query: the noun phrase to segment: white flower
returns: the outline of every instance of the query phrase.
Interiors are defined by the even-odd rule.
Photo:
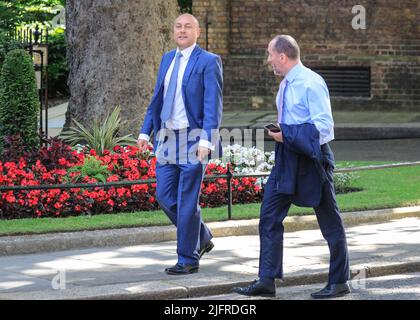
[[[266,172],[271,170],[274,164],[274,152],[264,152],[254,147],[249,148],[245,147],[244,147],[237,144],[225,147],[223,153],[223,159],[222,157],[224,163],[231,162],[234,167],[236,173],[259,173]]]

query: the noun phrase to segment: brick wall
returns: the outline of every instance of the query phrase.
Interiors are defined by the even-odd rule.
[[[265,53],[268,42],[277,34],[291,34],[300,44],[302,55],[302,62],[309,67],[339,67],[369,67],[371,71],[371,98],[352,98],[332,97],[332,105],[336,110],[379,109],[383,110],[403,108],[420,111],[420,0],[407,0],[400,2],[389,0],[338,0],[332,1],[314,0],[193,0],[193,14],[197,16],[202,24],[203,31],[199,44],[206,47],[206,33],[205,22],[206,18],[211,23],[208,27],[208,49],[222,56],[224,63],[225,91],[224,93],[225,109],[274,109],[274,96],[277,91],[280,79],[276,79],[265,63]],[[366,30],[354,30],[351,23],[354,16],[351,11],[352,7],[358,4],[366,8]]]

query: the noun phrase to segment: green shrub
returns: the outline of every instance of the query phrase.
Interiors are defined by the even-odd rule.
[[[8,37],[5,32],[0,31],[0,71],[1,69],[3,64],[6,56],[9,51],[16,49],[22,48],[22,44]]]
[[[106,165],[102,165],[101,161],[92,156],[89,156],[84,159],[83,165],[71,167],[68,171],[69,173],[78,172],[76,176],[68,180],[74,183],[80,182],[86,177],[93,178],[100,182],[105,183],[107,179],[111,174]]]
[[[57,28],[49,35],[49,56],[48,79],[48,86],[49,96],[53,97],[62,96],[69,96],[69,89],[67,84],[67,80],[69,71],[66,55],[66,50],[67,46],[66,42],[65,33],[63,29]]]
[[[39,147],[39,138],[37,130],[38,124],[37,116],[39,111],[39,99],[35,79],[35,73],[30,55],[25,51],[21,49],[17,49],[9,52],[6,57],[0,75],[0,149],[3,145],[4,137],[20,134],[23,143],[28,146]]]
[[[67,82],[69,71],[66,55],[66,49],[67,47],[65,33],[63,29],[57,28],[49,33],[48,50],[48,94],[50,98],[63,96],[65,97],[69,96],[69,90]],[[23,44],[8,37],[5,33],[0,31],[0,71],[6,55],[10,51],[16,49],[23,48]]]
[[[336,191],[337,194],[346,193],[354,190],[351,186],[354,181],[358,177],[353,173],[335,173],[333,177],[334,179],[334,183]]]

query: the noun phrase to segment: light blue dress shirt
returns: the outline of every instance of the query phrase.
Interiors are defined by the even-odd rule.
[[[329,142],[334,139],[334,126],[328,88],[324,80],[321,76],[300,63],[295,66],[286,74],[285,78],[287,82],[285,89],[284,96],[283,112],[281,118],[279,114],[280,122],[289,125],[308,123],[314,124],[320,134],[320,143],[321,145]],[[280,91],[276,100],[279,113],[279,101]]]

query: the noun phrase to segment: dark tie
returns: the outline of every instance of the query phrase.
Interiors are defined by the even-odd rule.
[[[178,52],[176,56],[174,65],[170,79],[168,87],[166,94],[164,98],[164,101],[161,113],[161,120],[164,122],[168,121],[170,118],[173,108],[174,101],[176,93],[178,77],[179,68],[180,64],[180,58],[182,57],[182,53]]]

